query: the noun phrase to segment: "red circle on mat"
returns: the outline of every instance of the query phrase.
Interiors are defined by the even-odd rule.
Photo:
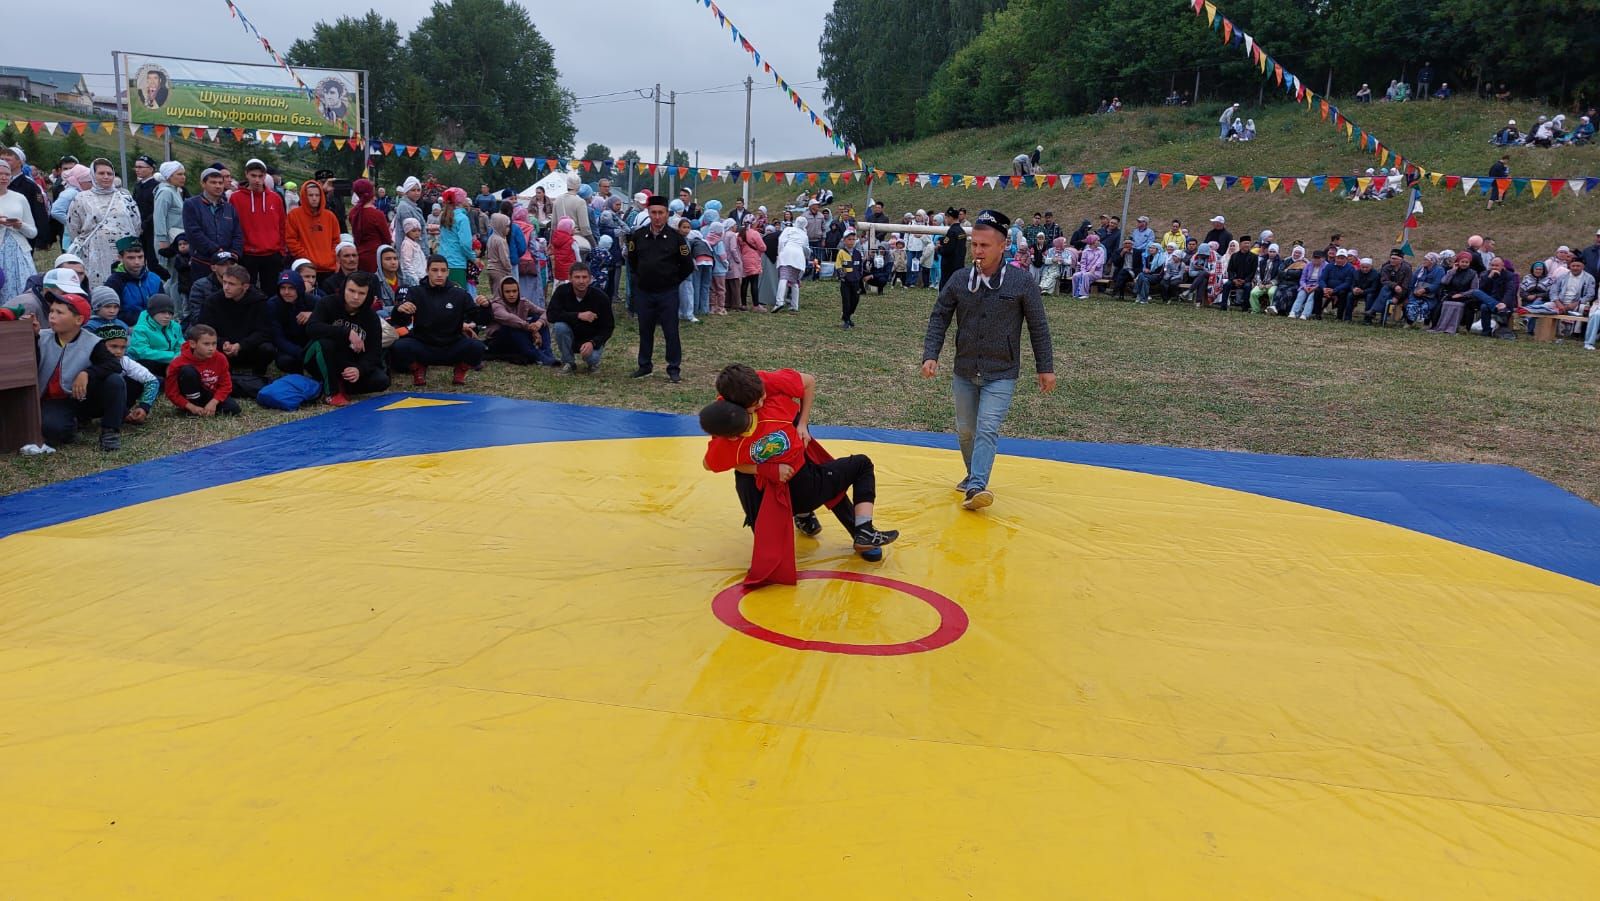
[[[928,635],[911,641],[889,644],[865,644],[810,640],[777,632],[752,622],[740,610],[741,599],[754,590],[740,583],[723,590],[714,598],[712,608],[718,619],[735,630],[754,638],[790,649],[870,656],[892,656],[931,651],[947,646],[962,637],[969,625],[969,619],[963,608],[951,599],[929,589],[902,581],[862,573],[824,570],[809,570],[797,572],[797,580],[819,580],[828,579],[876,585],[904,593],[924,601],[938,613],[940,620],[938,627]]]

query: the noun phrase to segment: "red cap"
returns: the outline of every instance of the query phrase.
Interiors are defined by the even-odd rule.
[[[59,295],[59,302],[63,302],[69,305],[81,319],[88,320],[93,316],[87,299],[77,294]]]

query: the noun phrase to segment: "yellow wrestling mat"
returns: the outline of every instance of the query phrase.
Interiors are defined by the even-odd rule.
[[[700,471],[701,439],[668,437],[493,447],[297,469],[138,504],[0,538],[6,570],[0,630],[0,898],[1135,898],[1576,898],[1600,894],[1600,586],[1371,519],[1167,477],[1023,457],[1000,459],[997,506],[981,516],[957,509],[958,458],[948,450],[830,440],[834,453],[871,452],[879,466],[879,523],[904,533],[880,566],[856,559],[830,516],[820,541],[798,538],[801,567],[822,575],[746,596],[735,611],[780,642],[737,632],[711,612],[713,597],[739,580],[750,554],[730,480]],[[902,646],[944,629],[944,647],[886,655],[795,649],[781,641]],[[849,581],[863,572],[895,584]]]

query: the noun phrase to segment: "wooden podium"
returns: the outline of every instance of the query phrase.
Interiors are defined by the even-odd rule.
[[[19,321],[0,322],[0,453],[15,454],[24,445],[42,443],[39,395],[37,385],[36,340],[32,323]]]

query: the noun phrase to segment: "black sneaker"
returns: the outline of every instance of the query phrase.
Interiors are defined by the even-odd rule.
[[[854,537],[854,549],[859,552],[882,547],[892,543],[898,538],[900,532],[893,530],[883,531],[872,528],[863,528],[856,531]]]
[[[120,432],[108,429],[102,429],[99,440],[99,450],[107,452],[112,452],[121,450]]]
[[[968,510],[980,510],[993,504],[994,494],[985,488],[969,488],[966,492],[962,506]]]
[[[586,363],[584,373],[587,374],[595,374],[598,370],[597,366],[591,363]]]
[[[669,375],[668,381],[673,384],[678,384],[681,382],[681,378],[679,374],[674,373]]]
[[[808,537],[816,537],[822,530],[822,525],[815,513],[805,513],[795,517],[795,523],[798,530]]]
[[[652,370],[640,368],[631,373],[629,377],[633,379],[638,379],[647,377],[652,374]]]
[[[556,372],[557,375],[564,376],[572,375],[576,370],[575,364],[563,364]]]

